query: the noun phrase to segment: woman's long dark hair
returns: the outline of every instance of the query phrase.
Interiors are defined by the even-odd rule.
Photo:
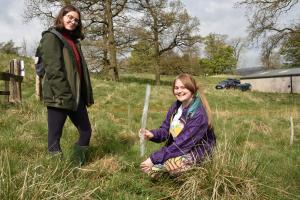
[[[73,31],[72,32],[72,36],[76,38],[76,39],[81,38],[79,39],[84,39],[84,35],[82,31],[83,28],[82,27],[81,15],[79,9],[78,9],[72,5],[66,5],[60,10],[58,15],[55,20],[54,25],[56,29],[60,31],[64,31],[65,30],[64,26],[63,17],[68,13],[72,11],[77,12],[79,16],[79,20],[75,30]]]

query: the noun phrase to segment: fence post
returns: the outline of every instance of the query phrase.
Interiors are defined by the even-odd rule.
[[[10,95],[9,96],[9,102],[14,102],[15,86],[15,82],[13,78],[14,77],[10,77],[9,86]],[[14,60],[11,60],[10,63],[9,73],[12,74],[14,74]]]
[[[19,62],[15,59],[13,59],[10,63],[10,69],[9,73],[12,75],[10,79],[9,86],[10,95],[9,96],[9,102],[21,102],[21,81],[16,79],[13,75],[20,76],[20,62]]]
[[[36,96],[37,100],[42,101],[42,96],[43,98],[42,91],[42,78],[40,78],[37,74],[36,76]]]
[[[9,88],[9,81],[5,81],[4,84],[5,84],[4,87],[4,91],[10,91]],[[4,102],[7,102],[5,103],[9,102],[9,95],[4,95]]]
[[[17,87],[16,85],[17,89],[17,96],[16,94],[17,98],[17,101],[21,102],[22,100],[21,90],[22,91],[21,85],[21,81],[19,80],[18,79],[16,83]],[[17,74],[14,75],[21,76],[22,64],[23,61],[22,60],[18,60],[17,62],[16,69]]]
[[[43,87],[42,89],[42,78],[37,75],[36,76],[36,85],[35,83],[36,98],[37,100],[42,101],[43,97],[42,92]],[[34,62],[36,64],[37,64],[39,60],[37,59],[39,58],[35,57]]]
[[[20,76],[24,77],[25,75],[25,68],[24,61],[22,60],[20,60]]]
[[[9,72],[7,71],[5,72],[0,72],[0,81],[4,81],[3,89],[5,90],[1,91],[0,92],[1,97],[0,102],[2,103],[6,103],[9,102]],[[3,99],[1,96],[3,95]]]

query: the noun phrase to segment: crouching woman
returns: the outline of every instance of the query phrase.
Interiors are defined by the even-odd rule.
[[[140,164],[141,170],[153,177],[156,177],[162,174],[161,172],[167,172],[173,175],[177,175],[181,172],[188,170],[205,159],[207,156],[211,155],[214,145],[215,147],[216,140],[211,123],[211,113],[209,105],[202,90],[201,90],[192,76],[188,74],[180,74],[173,82],[173,93],[177,100],[173,103],[168,112],[167,115],[160,128],[152,130],[140,129],[140,135],[153,142],[160,143],[166,141],[165,146],[150,155],[150,157]]]

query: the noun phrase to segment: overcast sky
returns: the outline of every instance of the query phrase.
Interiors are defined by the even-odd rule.
[[[200,21],[200,32],[202,36],[212,33],[225,34],[229,36],[229,38],[246,37],[247,20],[245,16],[245,10],[242,8],[234,8],[234,3],[238,0],[183,0],[182,2],[184,3],[190,15],[198,17]],[[44,28],[42,27],[41,23],[36,20],[30,23],[25,24],[22,15],[24,3],[24,0],[0,0],[0,42],[6,42],[12,39],[19,47],[24,39],[28,44],[29,51],[31,51],[39,40],[41,36],[41,32]],[[241,57],[239,67],[251,67],[258,66],[258,50],[253,49],[251,50],[245,50]]]

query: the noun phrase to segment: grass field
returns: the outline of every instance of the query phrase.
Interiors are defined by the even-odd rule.
[[[177,178],[165,177],[158,181],[153,181],[139,171],[139,163],[144,160],[139,155],[139,142],[138,133],[143,107],[146,82],[152,85],[147,125],[149,129],[158,127],[164,118],[168,108],[174,100],[171,89],[172,76],[163,76],[161,86],[154,86],[154,76],[135,74],[129,75],[123,74],[119,83],[107,81],[93,75],[92,80],[95,103],[89,110],[93,133],[88,163],[80,170],[74,169],[65,161],[49,159],[47,152],[47,136],[46,109],[41,102],[37,101],[35,95],[35,81],[33,68],[30,60],[26,59],[26,76],[22,85],[23,91],[23,100],[21,104],[0,104],[0,199],[273,199],[300,199],[300,95],[260,93],[256,92],[242,92],[238,90],[215,90],[214,85],[223,77],[196,77],[205,87],[208,100],[213,111],[215,131],[217,135],[217,147],[212,160],[206,162],[201,166]],[[77,133],[71,122],[67,121],[61,141],[65,156],[68,157],[71,147],[77,138]],[[294,121],[295,143],[290,146],[290,116]],[[159,148],[159,144],[146,143],[146,155]],[[0,61],[0,71],[5,70],[7,63]]]

